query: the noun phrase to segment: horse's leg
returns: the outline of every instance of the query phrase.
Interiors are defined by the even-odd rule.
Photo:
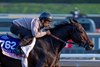
[[[0,45],[0,67],[1,67],[1,63],[2,55],[1,44]]]
[[[59,53],[56,58],[55,67],[61,67],[60,64],[59,60],[60,56]]]
[[[22,58],[21,61],[22,67],[28,67],[28,63],[27,56],[26,58]]]
[[[51,57],[52,59],[52,63],[48,66],[51,67],[60,67],[59,60],[59,55],[54,55],[56,56]]]
[[[60,64],[59,60],[59,56],[56,58],[55,67],[61,67]]]
[[[51,66],[50,64],[50,67],[61,67],[59,62],[56,62],[56,63]]]
[[[40,61],[41,60],[37,61],[36,67],[45,67],[45,62],[42,61],[44,60]]]
[[[3,67],[1,65],[1,61],[0,63],[0,67]]]
[[[59,62],[57,63],[56,63],[55,67],[61,67]]]

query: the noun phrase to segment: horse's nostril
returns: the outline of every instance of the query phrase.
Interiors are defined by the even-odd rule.
[[[89,51],[87,50],[93,50],[94,49],[93,46],[88,46],[90,47],[86,47],[85,50]]]
[[[89,46],[93,48],[94,46],[95,45],[91,45]]]
[[[91,49],[94,50],[94,46],[90,46]]]

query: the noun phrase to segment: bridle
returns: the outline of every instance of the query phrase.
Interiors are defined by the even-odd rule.
[[[73,44],[76,45],[79,44],[79,46],[84,47],[84,48],[88,48],[89,47],[89,45],[87,45],[88,42],[87,42],[88,40],[87,41],[83,41],[79,43],[75,43],[75,42],[68,42],[63,40],[64,40],[52,34],[49,35],[57,40],[65,44]],[[79,31],[77,27],[74,27],[72,28],[72,32],[71,33],[74,34],[75,31],[78,31],[81,32],[80,30]],[[77,28],[76,30],[75,28]],[[81,28],[80,28],[81,29]]]
[[[79,46],[86,48],[85,49],[89,47],[90,46],[86,44],[88,43],[84,42],[80,43],[70,42],[65,41],[58,37],[52,34],[50,36],[56,39],[57,40],[58,40],[63,43],[67,45],[70,44],[75,44],[73,45],[81,44]],[[52,46],[53,48],[53,43]],[[54,48],[53,49],[54,51]]]
[[[80,42],[82,43],[73,43],[75,44],[79,44],[79,46],[86,48],[90,46],[88,45],[87,44],[87,40],[86,42],[84,41]],[[77,31],[78,30],[80,33],[81,31],[76,28],[77,30],[75,30],[75,27],[73,27],[72,29],[72,33],[73,35],[75,31]]]

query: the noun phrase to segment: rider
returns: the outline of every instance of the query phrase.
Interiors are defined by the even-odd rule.
[[[50,35],[51,34],[49,30],[41,31],[44,29],[48,27],[49,27],[51,20],[52,22],[52,17],[50,13],[46,12],[45,12],[41,13],[41,15],[37,18],[23,18],[17,19],[12,22],[12,27],[11,25],[10,31],[14,34],[20,37],[21,40],[20,45],[21,46],[25,46],[29,41],[30,43],[30,38],[37,37],[35,38],[39,38],[42,37],[46,35]],[[24,44],[22,44],[23,41]]]

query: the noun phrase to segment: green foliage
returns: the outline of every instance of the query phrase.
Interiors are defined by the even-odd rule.
[[[17,2],[21,3],[20,2],[32,3],[30,2],[37,3],[100,3],[100,0],[0,0],[0,2],[9,2],[13,3]]]
[[[36,3],[1,3],[0,6],[0,13],[41,13],[43,11],[48,11],[55,14],[58,13],[63,14],[70,13],[70,11],[74,10],[75,7],[79,8],[82,13],[89,14],[100,14],[100,4],[46,4],[40,3],[42,4]]]

